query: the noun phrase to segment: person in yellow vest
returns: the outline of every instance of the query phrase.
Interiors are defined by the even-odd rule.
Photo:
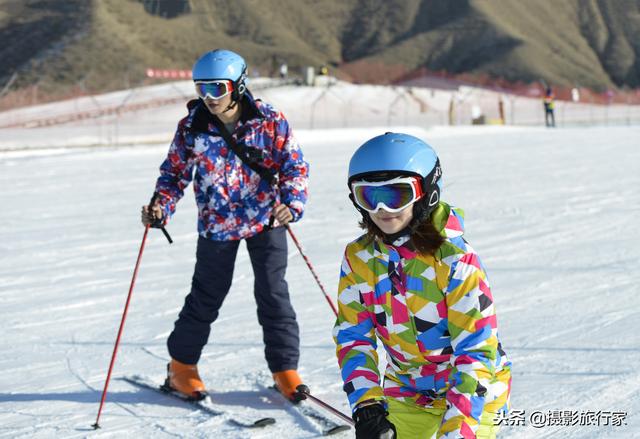
[[[545,123],[546,127],[555,127],[554,106],[554,100],[555,96],[551,88],[552,87],[547,87],[543,101],[544,105],[545,113]]]

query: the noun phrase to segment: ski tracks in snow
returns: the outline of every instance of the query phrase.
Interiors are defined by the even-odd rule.
[[[148,240],[99,430],[88,432],[97,414],[99,400],[142,233],[139,218],[140,205],[148,200],[167,146],[73,151],[52,155],[24,155],[0,160],[4,208],[0,213],[0,292],[3,302],[0,371],[0,437],[210,437],[223,438],[272,437],[275,430],[280,439],[318,437],[318,430],[258,399],[254,407],[278,418],[277,429],[247,432],[137,391],[116,378],[128,374],[164,375],[166,358],[164,344],[190,285],[195,253],[195,204],[188,190],[168,228],[176,242],[170,246],[156,230]],[[594,439],[639,436],[640,428],[633,415],[640,412],[639,354],[637,296],[640,231],[635,224],[640,209],[638,127],[611,127],[546,130],[534,128],[480,130],[453,128],[411,131],[433,144],[442,160],[445,176],[444,199],[466,210],[467,238],[485,262],[493,291],[504,348],[514,361],[513,408],[528,410],[628,410],[628,426],[619,428],[504,428],[501,438],[560,437]],[[346,196],[345,170],[353,150],[375,132],[390,131],[384,127],[362,130],[320,130],[305,134],[304,152],[312,166],[308,210],[294,231],[334,299],[344,244],[358,236],[357,215]],[[261,329],[256,321],[252,273],[244,247],[238,253],[234,282],[202,357],[202,373],[222,402],[240,404],[254,389],[256,374],[265,372]],[[348,412],[330,334],[334,318],[303,261],[291,244],[287,279],[300,322],[302,341],[301,374],[327,401]],[[38,170],[37,177],[24,178],[27,170]]]

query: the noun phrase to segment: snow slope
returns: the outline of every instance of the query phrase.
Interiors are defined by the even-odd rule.
[[[225,438],[268,437],[317,438],[318,429],[284,409],[255,383],[269,381],[252,292],[253,276],[244,246],[238,254],[233,287],[223,307],[199,367],[217,402],[278,419],[278,429],[247,431],[189,409],[183,405],[134,388],[117,377],[137,373],[162,379],[167,358],[165,343],[189,286],[195,257],[196,217],[193,195],[188,190],[168,228],[176,243],[170,246],[157,229],[150,232],[99,431],[91,431],[143,230],[139,222],[139,207],[148,200],[167,144],[149,146],[0,153],[0,225],[0,319],[2,326],[0,369],[0,437],[23,438],[82,437],[210,437]],[[485,260],[496,300],[502,341],[514,364],[513,407],[530,413],[535,410],[628,411],[625,427],[505,427],[501,438],[640,438],[640,338],[640,304],[637,291],[640,238],[636,220],[640,212],[640,127],[602,127],[548,130],[528,127],[438,127],[427,129],[394,127],[395,131],[407,131],[428,140],[440,153],[445,177],[444,199],[467,210],[467,238]],[[297,131],[311,168],[310,198],[304,219],[292,227],[328,290],[335,296],[343,246],[358,235],[357,215],[347,199],[345,180],[348,159],[359,143],[389,128]],[[332,314],[296,248],[290,243],[289,285],[302,330],[301,374],[317,395],[347,411],[331,338]]]

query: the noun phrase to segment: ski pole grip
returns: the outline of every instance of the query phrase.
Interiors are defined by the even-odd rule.
[[[158,228],[162,231],[167,240],[168,240],[169,244],[170,244],[174,243],[171,237],[163,225],[155,226]],[[158,197],[158,192],[154,192],[154,193],[149,203],[150,208],[151,207],[152,209]]]
[[[308,386],[304,384],[301,384],[296,387],[297,394],[295,396],[301,400],[306,400],[309,394],[310,394],[310,390]]]

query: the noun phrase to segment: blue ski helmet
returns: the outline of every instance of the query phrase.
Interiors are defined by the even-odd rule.
[[[232,100],[238,100],[246,90],[247,65],[243,58],[234,52],[223,49],[217,49],[206,53],[199,58],[194,65],[192,71],[192,80],[197,81],[220,80],[228,80],[232,81],[234,88],[232,95]]]
[[[372,181],[391,178],[398,175],[412,175],[420,177],[423,185],[424,197],[413,205],[430,213],[440,201],[440,193],[442,185],[442,172],[438,156],[432,147],[417,137],[405,134],[389,132],[370,139],[358,148],[350,160],[348,178],[349,189],[351,192],[351,182],[359,180],[367,180]],[[368,214],[356,206],[363,215]]]

